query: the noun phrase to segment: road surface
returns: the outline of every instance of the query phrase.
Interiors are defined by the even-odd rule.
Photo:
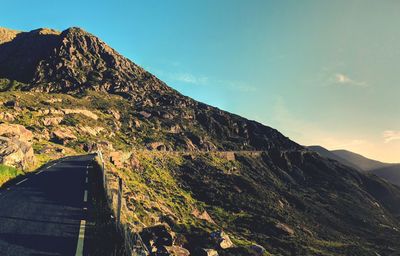
[[[87,209],[90,205],[91,193],[89,183],[93,155],[86,155],[61,159],[42,168],[36,172],[0,191],[0,256],[22,256],[26,255],[35,256],[66,255],[86,255],[85,237],[87,217]]]

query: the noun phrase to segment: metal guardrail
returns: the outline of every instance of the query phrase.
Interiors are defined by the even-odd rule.
[[[139,233],[136,233],[131,230],[128,225],[122,223],[121,218],[122,209],[123,205],[126,205],[125,199],[123,197],[123,182],[121,178],[117,177],[113,179],[107,171],[105,167],[105,163],[102,152],[99,150],[96,152],[98,157],[97,159],[101,168],[102,175],[103,179],[103,186],[106,196],[107,203],[116,218],[116,225],[118,230],[123,237],[124,241],[125,250],[129,256],[146,256],[150,255],[150,252],[144,243]],[[113,190],[113,184],[115,187],[115,183],[117,183],[117,188]]]

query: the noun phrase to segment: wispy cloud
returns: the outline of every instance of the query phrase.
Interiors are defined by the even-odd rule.
[[[251,92],[256,91],[256,87],[253,86],[240,81],[229,80],[213,78],[201,75],[196,75],[191,73],[185,72],[168,72],[161,70],[156,69],[152,69],[153,72],[159,76],[172,84],[174,82],[180,82],[191,85],[204,86],[215,86],[225,88],[232,91]]]
[[[208,83],[209,78],[204,76],[196,76],[192,74],[188,73],[168,73],[166,76],[170,79],[174,81],[178,81],[186,83],[200,85],[204,85]]]
[[[383,134],[384,142],[387,143],[398,140],[400,140],[400,131],[388,130],[386,131],[384,131]]]
[[[367,87],[369,85],[364,81],[358,81],[353,79],[346,75],[342,73],[336,73],[334,79],[335,77],[335,84],[351,86]]]

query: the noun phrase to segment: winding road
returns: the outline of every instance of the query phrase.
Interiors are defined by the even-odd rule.
[[[9,186],[0,190],[0,255],[11,256],[21,256],[28,255],[32,256],[71,255],[81,256],[86,254],[87,249],[85,245],[86,224],[88,220],[87,211],[90,206],[91,194],[89,183],[93,155],[63,158],[46,166]]]

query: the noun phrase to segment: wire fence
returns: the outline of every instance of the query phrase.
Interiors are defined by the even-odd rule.
[[[103,187],[105,192],[108,205],[116,219],[115,221],[117,229],[123,237],[124,243],[124,250],[126,253],[126,255],[133,256],[147,256],[152,254],[150,252],[144,243],[139,233],[133,232],[127,223],[121,220],[124,209],[127,209],[126,205],[126,201],[123,195],[123,180],[115,175],[107,171],[104,160],[102,152],[98,149],[96,159],[100,165],[103,179]]]

